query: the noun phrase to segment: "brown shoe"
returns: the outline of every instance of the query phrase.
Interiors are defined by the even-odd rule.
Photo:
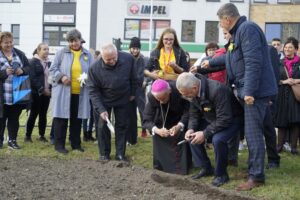
[[[247,182],[241,184],[235,189],[238,191],[247,191],[251,190],[256,187],[258,187],[264,184],[264,182],[262,182],[256,181],[250,178],[249,178]]]

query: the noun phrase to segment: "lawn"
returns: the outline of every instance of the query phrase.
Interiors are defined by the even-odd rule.
[[[254,189],[246,194],[259,198],[277,200],[291,200],[300,199],[300,156],[293,156],[289,153],[285,152],[281,154],[281,164],[280,169],[266,170],[266,179],[267,181],[265,186]],[[35,128],[32,138],[33,138],[33,143],[23,143],[25,127],[21,127],[19,132],[18,143],[22,148],[20,151],[12,151],[7,149],[6,143],[3,149],[0,150],[0,158],[4,156],[9,157],[41,157],[51,159],[84,159],[97,160],[99,156],[97,144],[90,142],[83,142],[82,145],[86,152],[82,153],[69,151],[71,152],[66,156],[57,154],[54,150],[53,146],[48,143],[42,143],[36,140],[37,136],[37,128]],[[145,139],[139,137],[137,145],[127,147],[126,155],[127,155],[134,165],[144,166],[146,168],[152,168],[152,147],[151,136]],[[223,186],[224,189],[232,190],[243,181],[247,170],[247,158],[248,154],[247,149],[239,153],[239,167],[229,167],[229,174],[231,181]],[[23,112],[21,119],[21,124],[25,124],[27,116]],[[203,181],[210,185],[211,178],[205,178]],[[46,137],[49,138],[50,129],[48,126],[46,133]],[[209,149],[209,154],[212,159],[213,156],[213,151]],[[190,173],[197,173],[199,169],[195,169]],[[112,155],[114,155],[114,141],[112,141],[113,145],[112,144],[113,150]],[[66,149],[70,149],[69,143],[67,142]]]

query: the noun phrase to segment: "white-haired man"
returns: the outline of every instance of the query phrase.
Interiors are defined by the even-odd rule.
[[[200,178],[206,176],[213,175],[213,169],[204,147],[205,140],[210,137],[212,137],[212,141],[215,153],[215,169],[214,173],[215,177],[212,182],[213,185],[218,187],[229,181],[227,170],[228,148],[227,144],[229,140],[236,136],[240,127],[242,109],[230,89],[218,82],[210,80],[199,74],[194,75],[193,73],[184,73],[180,74],[176,82],[176,86],[182,96],[191,102],[190,106],[188,130],[185,134],[185,139],[190,141],[193,155],[194,157],[195,151],[200,158],[200,162],[202,168],[196,178]],[[199,129],[202,116],[209,123],[204,130]],[[200,148],[192,146],[196,144],[200,144]]]
[[[99,117],[98,128],[98,143],[100,155],[100,160],[107,161],[110,159],[111,147],[111,135],[107,125],[107,118],[109,118],[113,108],[115,118],[116,152],[115,158],[122,161],[126,160],[125,154],[126,142],[126,136],[129,126],[128,113],[129,107],[128,109],[129,102],[134,99],[136,87],[136,73],[134,69],[134,58],[129,54],[124,52],[118,51],[116,47],[112,44],[102,46],[101,51],[101,58],[95,61],[89,71],[87,84],[89,88],[89,94],[96,113]]]

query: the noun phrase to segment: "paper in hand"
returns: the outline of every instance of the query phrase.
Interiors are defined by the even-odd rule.
[[[107,125],[112,134],[116,133],[115,132],[114,126],[112,124],[108,118],[109,117],[106,117]]]

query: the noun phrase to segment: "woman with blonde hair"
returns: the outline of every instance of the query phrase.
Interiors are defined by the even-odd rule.
[[[49,72],[49,68],[51,64],[48,58],[49,52],[49,48],[47,43],[40,43],[37,47],[33,53],[33,58],[29,62],[31,67],[30,70],[30,75],[32,95],[32,100],[30,110],[30,114],[26,126],[26,132],[24,142],[32,142],[31,136],[35,123],[37,116],[39,116],[39,121],[38,125],[39,131],[39,136],[38,140],[43,142],[47,142],[47,139],[45,137],[45,133],[47,122],[47,111],[49,106],[51,94],[50,85],[48,82]]]
[[[19,127],[19,118],[22,110],[26,108],[27,104],[14,103],[13,94],[13,77],[17,77],[29,74],[29,63],[27,58],[23,52],[18,49],[14,48],[13,41],[13,37],[12,33],[8,32],[1,32],[0,35],[0,131],[0,149],[3,145],[3,132],[7,122],[8,136],[9,134],[8,148],[13,149],[18,149],[20,148],[17,143],[17,138]]]

